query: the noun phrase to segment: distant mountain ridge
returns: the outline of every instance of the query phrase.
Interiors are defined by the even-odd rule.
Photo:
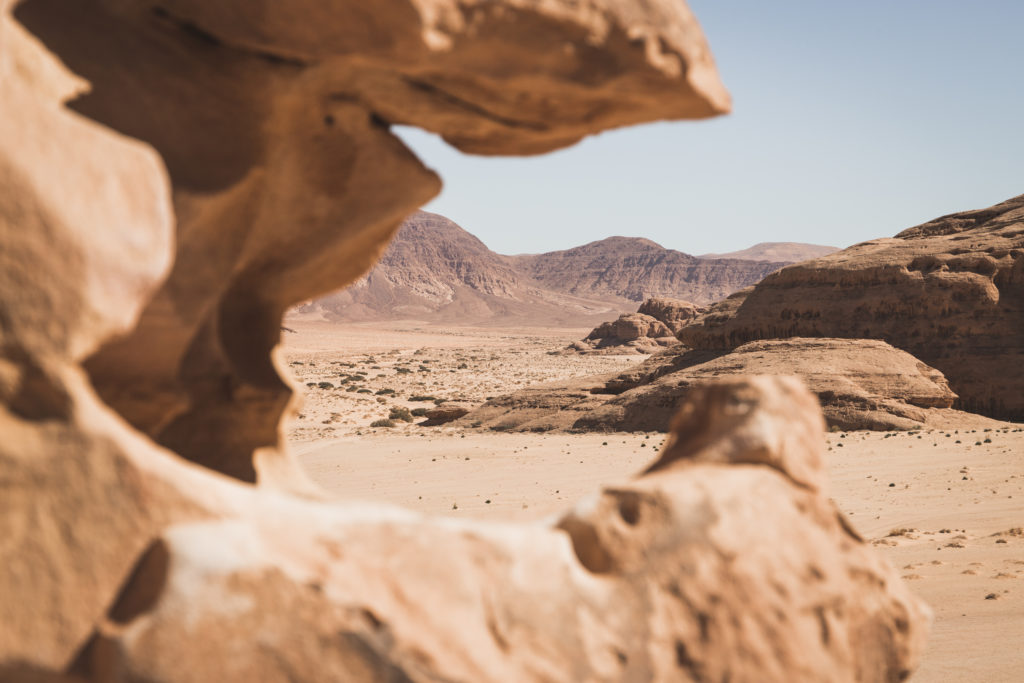
[[[516,267],[547,288],[586,297],[639,303],[648,298],[661,297],[681,299],[701,304],[714,302],[758,281],[789,262],[770,262],[735,259],[704,259],[664,247],[646,238],[611,237],[570,249],[540,254],[508,257]]]
[[[655,296],[682,299],[701,304],[710,303],[757,282],[787,263],[732,259],[707,259],[668,249],[646,238],[611,237],[567,250],[539,254],[501,255],[489,250],[483,242],[444,216],[418,211],[407,219],[377,265],[365,276],[345,289],[294,308],[290,315],[331,320],[415,319],[472,323],[509,322],[529,325],[590,326],[624,312],[633,312],[642,300]]]
[[[792,242],[762,242],[742,250],[718,254],[704,254],[697,257],[703,259],[738,259],[760,261],[780,261],[794,263],[821,257],[840,251],[838,247]]]

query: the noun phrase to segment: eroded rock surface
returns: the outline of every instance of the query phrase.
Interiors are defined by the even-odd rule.
[[[1024,420],[1024,263],[1024,199],[1023,195],[989,208],[949,215],[907,230],[892,238],[873,240],[818,259],[786,267],[750,289],[713,306],[701,319],[681,331],[678,338],[693,349],[728,351],[753,340],[793,337],[879,338],[943,372],[957,396],[955,407],[999,419]]]
[[[177,222],[174,267],[129,334],[103,345],[86,365],[101,397],[137,428],[181,455],[245,481],[256,480],[252,452],[279,446],[278,420],[292,393],[270,353],[279,339],[281,314],[290,306],[340,288],[366,273],[404,217],[439,192],[440,182],[389,131],[390,124],[414,125],[439,134],[460,150],[484,154],[523,154],[550,151],[607,128],[654,120],[713,116],[729,107],[697,23],[682,3],[617,0],[594,5],[552,0],[521,2],[376,2],[303,2],[301,6],[268,5],[255,12],[245,3],[213,3],[173,0],[153,6],[100,0],[66,4],[52,0],[25,0],[15,6],[15,18],[91,87],[69,106],[91,120],[153,146],[167,164]]]

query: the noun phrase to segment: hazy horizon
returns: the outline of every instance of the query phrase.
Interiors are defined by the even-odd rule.
[[[423,209],[448,216],[500,254],[534,253],[564,249],[615,235],[648,238],[668,248],[692,254],[734,252],[760,242],[800,242],[841,247],[894,233],[944,214],[988,206],[1024,192],[1024,144],[1018,131],[1024,96],[1015,86],[1024,57],[1024,44],[1015,34],[1024,21],[1024,3],[1001,1],[967,4],[948,1],[891,3],[871,0],[855,4],[800,1],[780,3],[690,1],[703,26],[734,105],[732,114],[708,121],[659,123],[605,133],[549,155],[523,158],[488,158],[464,156],[433,136],[414,129],[398,129],[404,140],[446,181],[442,195]]]

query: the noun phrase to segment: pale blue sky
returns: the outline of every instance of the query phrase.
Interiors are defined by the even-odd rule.
[[[426,208],[447,215],[500,253],[538,252],[565,248],[613,235],[642,236],[687,253],[725,252],[763,241],[794,241],[843,246],[896,232],[945,213],[983,207],[1024,192],[1024,0],[778,0],[693,0],[690,4],[701,21],[734,104],[733,114],[705,122],[659,123],[606,133],[554,154],[524,158],[484,158],[462,155],[431,135],[403,128],[399,133],[445,181],[444,193]]]

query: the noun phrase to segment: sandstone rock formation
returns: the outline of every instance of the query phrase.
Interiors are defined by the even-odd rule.
[[[615,2],[597,11],[567,2],[512,4],[389,1],[368,12],[357,3],[305,3],[302,11],[275,5],[249,17],[242,6],[173,0],[157,8],[97,0],[67,7],[52,0],[28,0],[16,6],[16,18],[75,73],[89,81],[90,90],[69,103],[70,108],[91,120],[154,146],[167,166],[177,222],[174,267],[129,334],[103,345],[86,365],[102,398],[140,430],[181,455],[244,480],[256,479],[251,453],[278,445],[277,421],[292,392],[271,359],[282,313],[291,305],[340,288],[366,272],[404,217],[439,191],[439,181],[389,132],[389,124],[416,125],[439,134],[461,150],[477,153],[537,153],[561,147],[599,130],[653,119],[709,116],[725,110],[729,102],[690,13],[676,4]]]
[[[603,323],[597,327],[581,342],[574,342],[569,348],[580,352],[643,353],[652,353],[665,347],[674,345],[678,343],[671,330],[662,322],[651,316],[639,313],[627,313],[612,321]]]
[[[272,354],[285,308],[352,281],[365,272],[403,217],[437,190],[438,182],[386,129],[393,122],[420,124],[472,153],[528,153],[551,149],[603,128],[655,119],[711,115],[727,106],[699,31],[683,4],[663,2],[380,2],[371,10],[356,2],[247,5],[170,0],[156,9],[130,2],[0,2],[0,486],[0,680],[190,681],[434,680],[900,680],[912,670],[923,646],[926,611],[832,508],[820,478],[821,419],[809,394],[792,382],[754,379],[708,390],[704,432],[683,422],[668,460],[634,482],[607,490],[553,527],[479,524],[426,519],[395,508],[321,501],[292,470],[278,436],[278,418],[291,395]]]
[[[664,247],[650,240],[639,238],[611,237],[568,250],[510,257],[511,262],[546,288],[586,298],[618,300],[623,303],[639,302],[652,297],[680,298],[702,304],[713,302],[754,283],[786,264],[782,262],[755,262],[737,259],[703,259]]]
[[[591,378],[560,387],[535,387],[488,401],[465,419],[469,422],[500,430],[665,431],[677,408],[694,388],[714,378],[754,374],[799,376],[818,397],[829,426],[842,429],[902,430],[990,424],[994,421],[950,409],[956,398],[942,374],[906,353],[877,340],[816,339],[796,338],[747,343],[727,353],[695,350],[664,351],[633,370],[611,378]]]
[[[715,306],[698,321],[680,332],[679,339],[694,349],[726,351],[753,340],[798,336],[882,339],[941,371],[958,397],[955,407],[999,419],[1024,420],[1024,269],[1024,199],[1023,195],[986,209],[949,215],[907,230],[893,238],[873,240],[815,260],[787,267],[769,276],[751,290],[737,294]]]
[[[701,259],[737,259],[759,261],[770,261],[796,263],[828,255],[840,250],[836,247],[793,242],[762,242],[745,249],[732,252],[716,254],[711,253],[699,255]]]
[[[684,301],[662,298],[653,298],[645,301],[636,313],[623,314],[616,320],[603,323],[590,332],[582,341],[574,342],[568,346],[567,350],[582,353],[637,353],[646,354],[655,353],[665,348],[677,345],[675,334],[682,326],[696,318],[704,309]]]
[[[689,323],[706,310],[703,306],[697,306],[687,301],[667,298],[651,298],[644,301],[639,308],[638,313],[648,315],[663,323],[675,334],[685,325]]]

